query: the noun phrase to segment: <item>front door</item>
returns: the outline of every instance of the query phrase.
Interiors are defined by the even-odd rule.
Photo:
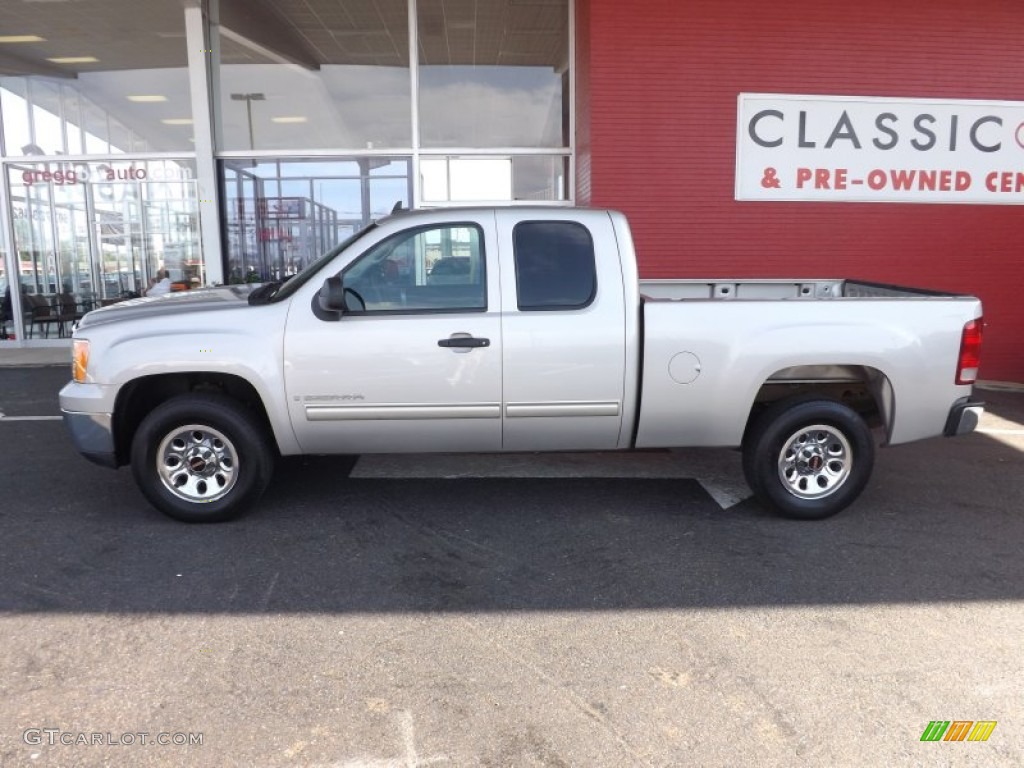
[[[290,309],[285,346],[287,392],[292,423],[303,450],[309,453],[373,453],[465,451],[495,451],[501,449],[501,328],[496,274],[497,266],[487,255],[494,252],[492,215],[490,221],[463,221],[403,230],[373,245],[342,272],[349,310],[338,320],[320,319],[309,304],[296,301]]]

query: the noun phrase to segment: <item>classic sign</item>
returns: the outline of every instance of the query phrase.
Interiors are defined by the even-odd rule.
[[[1024,204],[1024,103],[951,100],[755,94],[739,94],[735,196],[737,200],[919,202]]]

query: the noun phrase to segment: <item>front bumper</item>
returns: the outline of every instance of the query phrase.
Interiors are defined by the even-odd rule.
[[[944,436],[951,437],[966,434],[975,430],[984,411],[984,403],[980,401],[973,401],[968,398],[964,398],[953,405],[951,409],[943,432]]]
[[[114,468],[118,467],[112,427],[112,415],[105,413],[86,413],[62,410],[64,423],[77,450],[89,461],[107,467]]]

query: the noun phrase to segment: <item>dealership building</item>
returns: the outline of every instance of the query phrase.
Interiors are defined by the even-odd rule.
[[[613,207],[630,216],[643,277],[848,277],[980,296],[987,323],[981,378],[1024,381],[1024,300],[1024,57],[1024,27],[1015,4],[990,0],[935,0],[930,3],[713,0],[74,0],[3,0],[0,20],[0,284],[6,296],[2,347],[64,344],[75,315],[142,292],[160,269],[180,288],[266,280],[294,272],[358,228],[394,208],[519,203]]]

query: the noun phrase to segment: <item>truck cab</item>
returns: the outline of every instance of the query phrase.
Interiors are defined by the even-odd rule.
[[[542,220],[531,209],[442,211],[417,218],[411,229],[401,215],[391,219],[362,241],[359,254],[326,267],[320,278],[337,278],[343,287],[331,309],[322,309],[319,283],[305,286],[292,297],[284,333],[285,384],[291,424],[303,452],[393,452],[612,449],[628,446],[630,435],[622,430],[627,394],[635,400],[635,368],[627,372],[627,333],[637,325],[638,296],[627,303],[614,223],[608,213],[545,211]],[[399,253],[402,268],[380,268],[395,261]],[[444,265],[462,264],[458,273]]]

